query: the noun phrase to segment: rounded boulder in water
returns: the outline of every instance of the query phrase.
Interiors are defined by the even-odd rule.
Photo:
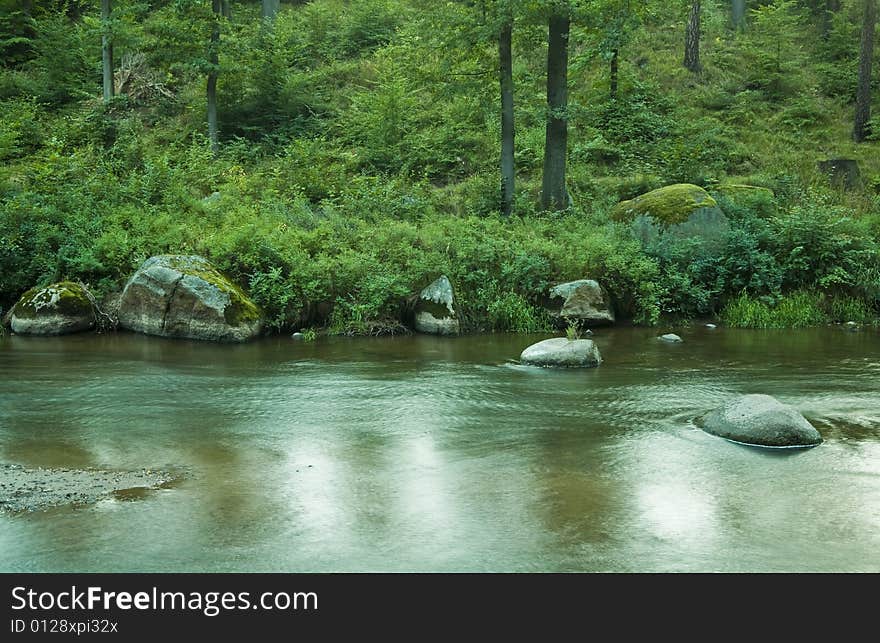
[[[759,446],[776,447],[807,447],[814,446],[822,442],[821,436],[815,428],[800,412],[768,395],[753,394],[740,397],[709,413],[703,417],[700,423],[706,432],[737,442]]]

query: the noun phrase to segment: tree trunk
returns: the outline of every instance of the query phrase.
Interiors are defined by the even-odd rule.
[[[103,99],[104,103],[108,103],[114,96],[113,57],[113,48],[110,21],[112,11],[111,0],[102,0],[101,5],[102,35],[102,62],[103,84]]]
[[[220,12],[225,19],[231,19],[232,15],[231,14],[231,7],[230,0],[221,0],[221,8]]]
[[[512,212],[515,184],[515,169],[514,152],[515,148],[514,103],[512,68],[512,20],[510,16],[501,29],[499,39],[500,80],[501,100],[501,165],[502,209],[504,216],[509,216]]]
[[[613,100],[617,98],[618,90],[619,62],[619,49],[615,48],[612,53],[612,56],[610,62],[610,98]]]
[[[686,31],[684,67],[694,73],[699,73],[701,69],[699,50],[701,31],[700,18],[701,20],[701,4],[700,0],[694,0],[692,4]]]
[[[570,18],[568,12],[553,14],[549,19],[548,30],[547,92],[548,111],[545,141],[545,152],[543,174],[542,209],[562,210],[568,208],[568,194],[566,188],[567,122],[567,104],[568,100],[567,81],[568,49]]]
[[[833,24],[834,15],[841,9],[841,0],[825,0],[824,5],[824,9],[822,19],[822,28],[823,38],[827,39],[829,37]]]
[[[855,142],[863,142],[870,133],[869,128],[871,109],[871,72],[875,27],[877,12],[876,0],[864,0],[864,8],[860,55],[858,85],[855,118],[853,136]]]
[[[280,0],[262,0],[262,11],[261,15],[263,19],[274,20],[280,8]]]
[[[218,18],[222,13],[222,0],[212,0],[212,7],[214,18],[210,42],[209,61],[211,65],[207,80],[207,109],[208,133],[212,152],[216,155],[219,150],[219,140],[216,91],[219,69],[219,57],[218,53],[220,38],[220,26]]]
[[[732,5],[732,22],[735,30],[743,30],[746,26],[746,0],[733,0]]]

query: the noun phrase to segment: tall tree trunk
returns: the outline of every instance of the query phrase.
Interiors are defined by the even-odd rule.
[[[500,31],[499,40],[500,81],[501,101],[501,174],[502,200],[502,211],[505,216],[511,215],[514,196],[515,182],[515,162],[514,158],[515,144],[514,101],[512,66],[512,16],[508,16]]]
[[[870,132],[869,124],[871,116],[871,72],[875,27],[877,15],[877,0],[864,0],[864,8],[860,55],[858,86],[853,137],[856,142],[861,142],[865,140]]]
[[[108,103],[114,96],[113,57],[113,45],[111,31],[110,20],[112,11],[111,0],[102,0],[101,5],[102,35],[102,62],[103,84],[103,99],[104,103]]]
[[[222,0],[212,0],[212,8],[214,15],[214,22],[212,29],[209,50],[209,60],[211,67],[207,80],[207,114],[209,138],[212,152],[216,155],[219,150],[219,140],[216,90],[219,71],[219,57],[218,53],[220,38],[220,27],[219,18],[222,13]]]
[[[615,48],[612,53],[612,56],[610,60],[610,98],[613,100],[617,98],[618,90],[619,64],[619,49]]]
[[[280,0],[262,0],[262,10],[261,15],[263,19],[274,20],[280,8]]]
[[[732,23],[735,30],[741,30],[746,28],[746,0],[733,0],[732,5]]]
[[[841,0],[825,0],[822,21],[822,28],[823,38],[827,39],[829,37],[833,24],[834,15],[841,9]]]
[[[570,20],[568,12],[564,11],[551,16],[548,22],[547,94],[548,110],[545,141],[545,151],[543,173],[542,206],[544,210],[561,210],[568,207],[568,194],[566,188],[567,122],[568,91],[567,86],[568,45]]]
[[[694,0],[691,7],[686,31],[685,48],[684,66],[693,73],[697,73],[701,71],[699,45],[700,47],[701,27],[700,23],[701,15],[701,4],[700,0]]]
[[[231,7],[230,0],[221,0],[221,8],[220,12],[225,19],[231,19],[232,15],[231,14]]]

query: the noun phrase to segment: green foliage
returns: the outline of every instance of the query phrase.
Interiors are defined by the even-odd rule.
[[[577,340],[581,338],[580,330],[578,325],[576,321],[572,320],[567,320],[566,333],[566,337],[569,341],[573,341]]]
[[[721,312],[721,319],[728,325],[733,327],[765,329],[774,328],[802,328],[821,325],[829,322],[829,316],[824,312],[823,298],[820,294],[798,291],[779,299],[773,304],[752,298],[746,294],[741,295],[727,304]]]
[[[859,18],[855,2],[844,3],[825,41],[805,19],[804,3],[760,2],[745,33],[730,33],[727,3],[704,3],[704,74],[698,79],[681,69],[682,14],[662,3],[506,1],[427,3],[414,0],[320,0],[284,4],[273,25],[260,22],[258,2],[235,3],[231,20],[221,19],[218,91],[222,152],[213,157],[205,140],[205,74],[211,70],[208,41],[215,18],[204,0],[117,0],[111,25],[119,73],[136,74],[109,106],[100,104],[100,23],[96,3],[36,3],[32,18],[16,10],[0,16],[0,304],[6,306],[31,287],[67,278],[87,282],[99,296],[117,290],[135,267],[152,253],[202,253],[247,288],[274,330],[327,327],[337,333],[397,332],[407,298],[442,273],[456,284],[456,308],[465,330],[536,331],[550,328],[540,300],[554,283],[595,277],[613,294],[619,315],[650,325],[662,316],[752,315],[754,326],[815,321],[817,306],[827,319],[862,322],[874,316],[880,296],[880,220],[876,195],[826,193],[814,165],[820,154],[858,157],[870,188],[880,171],[875,142],[849,147]],[[645,248],[607,214],[616,203],[678,181],[706,186],[732,223],[729,235],[713,243],[669,238]],[[561,6],[572,10],[568,182],[576,207],[561,215],[537,214],[546,116],[546,17]],[[514,217],[499,219],[497,29],[506,9],[513,8],[517,184]],[[608,96],[609,55],[619,49],[619,95]],[[725,189],[754,184],[774,191]]]

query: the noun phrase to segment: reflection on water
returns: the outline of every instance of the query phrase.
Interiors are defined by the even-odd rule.
[[[185,479],[170,488],[142,494],[122,494],[93,506],[0,517],[0,571],[209,571],[452,570],[603,571],[880,570],[880,333],[843,331],[753,332],[696,328],[679,330],[686,342],[675,346],[655,341],[654,330],[604,329],[595,335],[605,360],[600,369],[557,371],[520,367],[515,360],[522,348],[542,336],[499,335],[456,338],[339,339],[305,343],[277,337],[242,346],[220,346],[127,335],[0,339],[0,460],[34,466],[170,469]],[[800,408],[826,439],[818,448],[786,454],[739,446],[702,433],[691,421],[736,394],[766,392]]]

